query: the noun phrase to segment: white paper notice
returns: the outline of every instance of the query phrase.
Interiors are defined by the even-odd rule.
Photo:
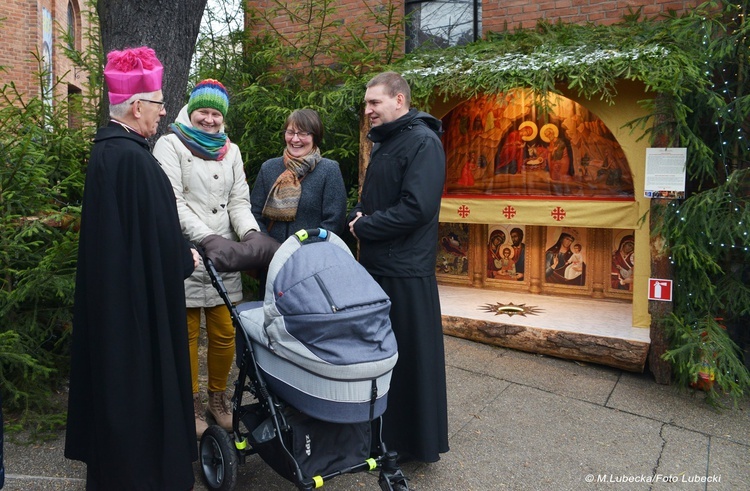
[[[647,148],[646,153],[646,165],[644,195],[648,198],[685,198],[686,166],[687,148]]]

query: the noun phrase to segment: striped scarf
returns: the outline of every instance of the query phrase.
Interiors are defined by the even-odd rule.
[[[272,220],[288,222],[294,221],[301,196],[301,181],[308,173],[313,171],[321,157],[319,150],[316,146],[312,152],[301,158],[292,157],[285,148],[283,158],[286,170],[282,172],[276,180],[269,193],[264,207],[262,211],[263,216]]]
[[[231,142],[224,132],[214,133],[209,133],[181,123],[172,123],[169,128],[191,152],[195,156],[204,160],[215,161],[221,161],[229,150]]]

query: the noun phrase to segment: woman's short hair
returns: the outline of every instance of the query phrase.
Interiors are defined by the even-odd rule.
[[[324,135],[324,127],[321,119],[319,115],[315,110],[309,109],[296,109],[287,118],[281,131],[286,131],[290,126],[294,126],[297,130],[309,132],[313,135],[313,142],[316,147],[319,147]]]

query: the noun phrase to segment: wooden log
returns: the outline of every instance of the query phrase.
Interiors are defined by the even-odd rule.
[[[656,382],[667,386],[671,383],[672,375],[671,364],[662,358],[663,354],[669,349],[669,341],[664,326],[664,321],[671,313],[673,309],[672,302],[657,301],[649,300],[649,312],[651,316],[650,336],[651,344],[648,358],[649,370],[653,375]],[[673,275],[672,267],[669,261],[667,248],[660,236],[651,237],[651,273],[654,278],[665,279],[672,279]],[[652,200],[651,211],[661,205],[658,200]]]
[[[672,302],[654,301],[649,301],[649,312],[651,316],[650,336],[651,345],[648,357],[649,369],[657,383],[667,385],[671,383],[672,373],[672,366],[661,357],[669,348],[669,342],[664,327],[664,321],[672,313],[673,307]],[[650,214],[649,218],[650,234],[650,248],[651,278],[672,279],[674,274],[673,267],[669,258],[669,246],[657,231],[661,224],[658,218],[671,201],[667,199],[653,198],[650,203]],[[653,146],[658,147],[669,147],[679,143],[677,139],[672,118],[668,116],[664,110],[659,110],[656,117],[654,130],[655,134]],[[665,107],[664,95],[659,95],[656,100],[659,107]]]
[[[568,359],[604,365],[632,372],[640,373],[644,370],[650,343],[542,328],[537,328],[444,315],[443,320],[443,330],[445,334],[487,344]]]

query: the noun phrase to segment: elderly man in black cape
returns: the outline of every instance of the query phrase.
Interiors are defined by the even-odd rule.
[[[163,68],[152,49],[145,47],[110,52],[104,73],[109,91],[111,123],[98,131],[88,165],[83,202],[74,309],[70,387],[65,457],[87,463],[87,490],[190,490],[194,484],[193,461],[197,459],[183,283],[198,263],[198,254],[182,236],[172,186],[156,159],[151,155],[146,138],[155,135],[160,118],[165,114],[161,85]]]

